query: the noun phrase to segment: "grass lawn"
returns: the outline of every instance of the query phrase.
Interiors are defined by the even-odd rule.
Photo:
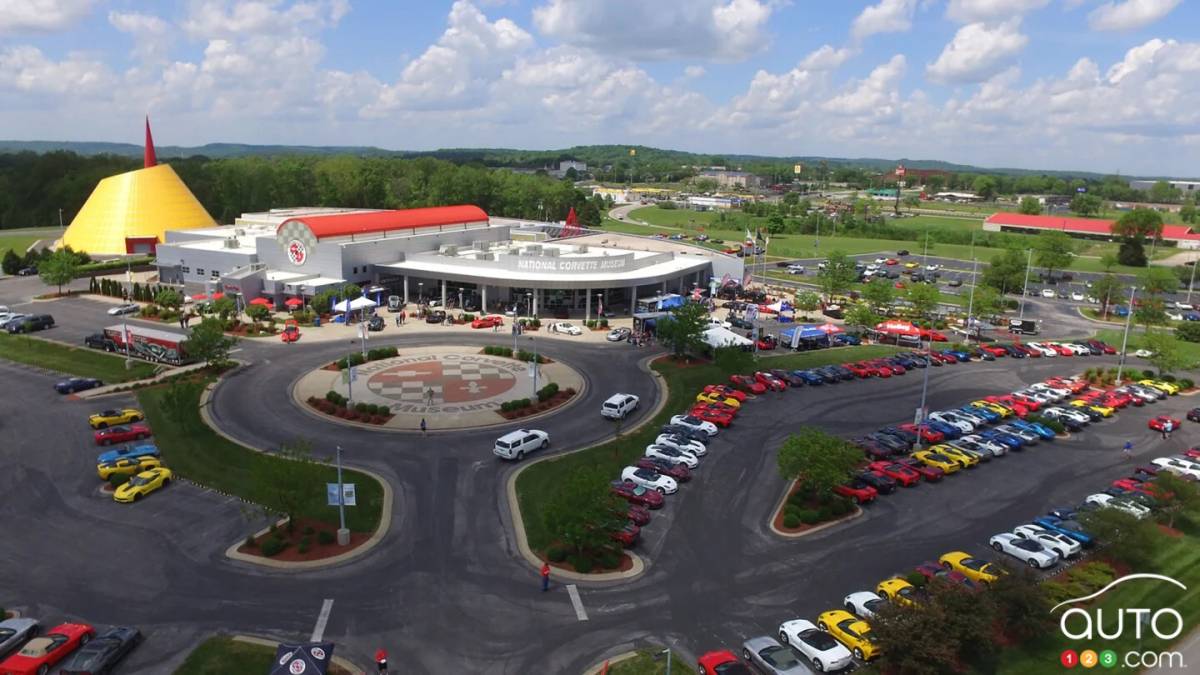
[[[1191,362],[1191,368],[1196,368],[1200,363],[1200,343],[1195,343],[1179,340],[1179,347],[1186,360]],[[1123,329],[1112,328],[1098,331],[1095,338],[1115,347],[1119,350],[1122,343],[1124,333]],[[1144,332],[1131,328],[1126,352],[1131,355],[1135,351],[1143,347],[1142,340]],[[1127,360],[1127,365],[1145,370],[1154,368],[1148,361],[1130,356]]]
[[[1112,634],[1115,630],[1116,618],[1121,608],[1152,608],[1173,607],[1183,618],[1184,632],[1180,639],[1186,639],[1189,629],[1200,623],[1200,540],[1190,535],[1175,539],[1167,539],[1150,565],[1138,572],[1151,572],[1172,577],[1187,586],[1187,592],[1167,583],[1155,581],[1134,581],[1120,585],[1101,597],[1094,607],[1103,608],[1105,633]],[[1089,648],[1099,653],[1110,648],[1118,653],[1118,665],[1106,672],[1137,672],[1124,667],[1122,660],[1126,652],[1150,650],[1158,652],[1170,649],[1170,645],[1154,637],[1153,632],[1145,631],[1146,639],[1138,643],[1127,618],[1121,638],[1113,640],[1074,641],[1062,636],[1056,626],[1051,636],[1039,642],[1001,650],[995,673],[1018,675],[1066,670],[1060,665],[1059,656],[1064,649],[1071,648],[1079,652]],[[1163,629],[1169,631],[1173,623],[1163,623]]]
[[[83,347],[73,347],[25,335],[13,335],[0,332],[0,358],[36,366],[50,370],[76,376],[97,378],[109,384],[150,377],[155,374],[156,368],[153,364],[135,359],[131,368],[126,370],[124,357]]]
[[[682,368],[669,360],[655,362],[652,367],[666,379],[670,396],[661,413],[634,433],[589,449],[572,453],[530,465],[521,472],[516,484],[516,490],[529,546],[535,551],[541,551],[553,541],[543,522],[542,509],[564,478],[580,467],[599,467],[616,479],[622,468],[641,456],[645,447],[652,443],[662,425],[672,416],[686,409],[703,386],[714,383],[727,383],[731,373],[714,364],[709,363]],[[764,368],[800,369],[877,357],[898,351],[894,346],[870,345],[796,353],[789,350],[779,350],[762,355],[760,362]]]
[[[947,230],[956,230],[965,229],[982,230],[982,220],[949,216],[923,215],[918,215],[901,219],[887,218],[888,224],[901,228],[923,230],[927,229],[936,230],[940,229]]]
[[[608,231],[638,235],[649,236],[663,233],[668,231],[661,228],[637,224],[626,221],[605,218],[601,225],[602,229]]]
[[[273,664],[276,648],[267,646],[236,641],[231,638],[219,636],[210,638],[193,650],[174,675],[256,675],[268,672]],[[332,663],[328,673],[332,675],[348,675],[347,671]]]
[[[667,673],[666,666],[666,654],[662,655],[659,659],[655,661],[654,654],[662,650],[643,650],[638,650],[638,656],[611,666],[608,671],[608,675],[663,675]],[[694,675],[695,671],[677,654],[672,653],[671,674]]]
[[[0,256],[3,256],[8,250],[12,249],[19,255],[23,255],[30,245],[42,237],[31,235],[0,235]]]
[[[138,391],[139,402],[155,433],[155,440],[167,465],[183,477],[209,487],[282,512],[286,510],[279,499],[280,494],[303,490],[303,500],[295,515],[337,525],[338,510],[326,504],[325,484],[337,481],[335,467],[314,463],[297,463],[269,454],[255,451],[222,437],[204,423],[199,413],[200,395],[209,379],[183,381],[169,387],[154,387]],[[357,484],[357,506],[346,508],[346,526],[354,532],[372,533],[379,524],[383,500],[382,486],[374,479],[360,472],[344,469],[344,482]],[[173,392],[178,392],[178,405],[171,405]]]

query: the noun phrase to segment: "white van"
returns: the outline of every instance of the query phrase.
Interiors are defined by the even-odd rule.
[[[623,419],[636,409],[640,402],[640,398],[634,395],[617,393],[613,395],[602,404],[602,416],[611,419]]]
[[[526,454],[549,446],[549,438],[546,432],[538,430],[518,429],[502,436],[495,443],[493,451],[495,455],[504,459],[521,460]]]

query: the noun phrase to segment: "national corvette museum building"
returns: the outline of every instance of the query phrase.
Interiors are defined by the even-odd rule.
[[[401,296],[405,302],[464,299],[464,305],[493,312],[517,304],[525,314],[548,314],[556,310],[582,310],[590,318],[594,301],[606,307],[632,310],[637,298],[664,292],[684,292],[698,286],[707,288],[713,278],[743,278],[742,260],[693,245],[650,238],[580,230],[579,226],[492,218],[476,206],[463,205],[402,210],[359,210],[320,208],[281,209],[243,215],[232,226],[167,231],[156,253],[161,282],[240,294],[247,301],[263,295],[280,307],[288,297],[306,297],[350,283]]]

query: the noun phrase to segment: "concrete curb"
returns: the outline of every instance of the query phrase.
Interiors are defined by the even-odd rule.
[[[540,458],[522,466],[512,473],[506,482],[506,496],[515,537],[520,555],[535,569],[540,569],[543,561],[535,555],[529,547],[515,487],[518,478],[524,470],[541,462],[550,461],[599,446],[614,440],[606,439],[596,443],[552,456]],[[630,551],[626,551],[633,563],[633,568],[623,572],[611,572],[599,574],[584,574],[551,567],[552,578],[586,582],[597,582],[634,579],[645,571],[646,564],[640,556]],[[655,371],[649,368],[649,363],[663,354],[648,355],[639,363],[639,367],[648,372],[657,383],[660,393],[657,405],[638,423],[624,433],[634,433],[652,421],[665,407],[669,393],[665,380]]]
[[[279,641],[254,636],[242,635],[232,635],[231,640],[248,644],[269,647],[273,649],[277,647]],[[366,671],[354,664],[350,661],[340,656],[335,655],[331,658],[333,663],[355,675],[366,675]]]
[[[624,661],[630,660],[638,656],[638,651],[633,650],[618,654],[605,660],[602,662],[591,667],[585,671],[583,675],[597,675],[604,667],[605,662],[611,667]]]
[[[296,378],[289,387],[289,396],[294,404],[309,416],[319,420],[377,432],[393,434],[407,434],[417,436],[426,436],[460,432],[466,430],[474,431],[507,426],[516,423],[522,424],[528,420],[538,420],[554,414],[565,412],[582,400],[588,389],[588,380],[576,369],[561,361],[556,361],[573,372],[580,380],[575,396],[562,405],[537,414],[511,420],[501,417],[497,413],[498,421],[484,424],[438,429],[432,429],[422,432],[418,429],[400,428],[390,428],[385,425],[378,425],[342,419],[332,415],[328,415],[314,409],[297,393],[297,385],[308,373]]]
[[[390,528],[394,497],[391,485],[381,476],[369,470],[344,463],[343,468],[353,469],[366,475],[380,483],[383,493],[383,501],[379,525],[366,542],[351,551],[327,559],[308,561],[281,561],[238,553],[236,549],[244,542],[240,541],[227,548],[225,554],[228,558],[269,568],[292,570],[309,570],[335,566],[354,559],[366,554],[380,543]],[[199,406],[200,415],[207,426],[224,439],[239,446],[255,452],[266,453],[262,449],[244,444],[225,433],[214,423],[209,412],[211,400],[217,387],[224,377],[207,386],[201,395]],[[326,466],[333,466],[325,462],[317,462]]]
[[[768,523],[768,527],[775,535],[790,539],[796,539],[811,535],[832,527],[858,518],[864,515],[864,511],[856,503],[854,511],[840,518],[826,522],[811,528],[798,532],[785,532],[775,527],[774,522],[780,511],[785,508],[786,501],[796,481],[792,480],[788,484],[776,506],[772,511]]]

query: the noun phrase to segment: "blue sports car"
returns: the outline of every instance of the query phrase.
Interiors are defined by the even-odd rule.
[[[1033,523],[1052,531],[1067,536],[1085,546],[1090,546],[1094,543],[1094,539],[1083,530],[1082,526],[1072,520],[1065,520],[1049,515],[1034,518]]]
[[[947,350],[943,353],[953,356],[960,362],[970,362],[970,356],[967,352],[963,351],[953,350]]]
[[[986,408],[978,407],[969,405],[962,408],[964,411],[977,414],[982,416],[989,422],[995,422],[1000,419],[999,414]]]
[[[818,374],[810,370],[795,370],[791,373],[800,378],[808,385],[820,385],[824,383],[824,379]]]
[[[55,390],[60,394],[70,394],[103,386],[103,382],[94,378],[80,378],[76,377],[58,382],[54,385]]]
[[[143,444],[145,445],[131,446],[127,445],[117,449],[103,452],[97,456],[97,463],[108,463],[123,458],[150,456],[159,457],[160,453],[157,447],[152,444]]]
[[[962,435],[962,431],[958,427],[935,420],[925,420],[924,425],[930,429],[940,432],[947,439],[954,439],[958,438]]]
[[[1016,420],[1009,423],[1013,426],[1036,434],[1045,440],[1052,440],[1056,437],[1056,433],[1048,427],[1038,422],[1031,422],[1023,420]]]
[[[833,336],[834,342],[839,344],[856,346],[861,345],[861,341],[859,337],[845,334],[838,334]]]
[[[1025,444],[1023,440],[1018,437],[1010,434],[990,429],[977,433],[983,439],[1001,443],[1013,450],[1019,450],[1023,448]]]

